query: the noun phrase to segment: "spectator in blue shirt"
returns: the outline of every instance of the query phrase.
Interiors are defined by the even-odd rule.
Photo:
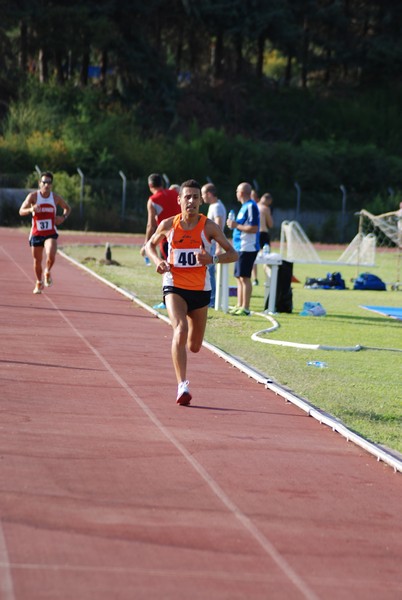
[[[250,313],[250,302],[252,290],[252,285],[251,278],[252,270],[259,248],[259,236],[260,214],[257,204],[251,197],[252,186],[248,182],[243,182],[238,185],[236,192],[237,200],[241,203],[241,207],[235,220],[227,219],[227,226],[233,230],[233,244],[236,250],[240,254],[238,260],[235,264],[235,269],[234,274],[237,279],[237,306],[230,310],[231,314],[238,316],[248,316]]]

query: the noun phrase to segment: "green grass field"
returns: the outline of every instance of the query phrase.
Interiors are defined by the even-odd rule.
[[[278,314],[275,318],[281,327],[266,336],[271,339],[308,344],[349,347],[360,345],[365,349],[352,352],[301,349],[257,342],[250,339],[253,333],[269,328],[271,324],[262,314],[264,302],[263,270],[259,264],[259,286],[254,287],[251,308],[254,313],[249,317],[234,317],[215,310],[209,310],[206,340],[244,361],[313,404],[342,420],[348,427],[374,442],[402,452],[402,322],[362,309],[360,304],[402,307],[402,291],[392,291],[388,284],[386,292],[353,290],[351,279],[358,275],[356,268],[330,265],[295,265],[293,273],[300,283],[293,283],[293,314]],[[98,260],[104,257],[104,247],[71,246],[62,248],[65,252],[115,284],[133,292],[143,301],[151,306],[161,301],[161,276],[156,273],[153,266],[147,267],[139,253],[139,247],[112,246],[112,257],[120,266],[101,265]],[[377,253],[377,267],[360,269],[359,273],[367,271],[378,275],[386,283],[395,282],[397,273],[396,252]],[[340,271],[349,290],[316,290],[303,288],[306,277],[325,277],[326,272]],[[323,317],[299,316],[305,301],[316,301],[321,303],[328,313]],[[339,249],[319,253],[322,260],[336,260],[341,253]],[[328,368],[321,369],[306,365],[311,360],[325,361]],[[235,286],[235,280],[231,277],[230,284]]]

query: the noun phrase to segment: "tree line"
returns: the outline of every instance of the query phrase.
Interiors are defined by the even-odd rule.
[[[0,44],[2,92],[11,92],[12,84],[21,73],[34,73],[42,83],[54,76],[60,85],[71,79],[83,86],[89,85],[90,65],[96,65],[99,84],[129,97],[140,90],[158,88],[190,77],[207,76],[213,79],[238,77],[250,71],[260,79],[265,75],[267,52],[277,51],[283,60],[278,78],[285,87],[295,84],[304,87],[318,84],[329,86],[337,82],[364,84],[399,81],[402,64],[402,4],[391,0],[150,0],[105,0],[100,2],[93,0],[20,0],[12,3],[1,0]]]
[[[402,4],[391,0],[147,0],[81,0],[17,0],[13,3],[0,0],[0,186],[23,188],[35,165],[76,176],[78,166],[88,178],[98,179],[96,198],[118,216],[120,169],[132,181],[144,182],[151,171],[166,172],[177,183],[191,175],[204,182],[208,176],[218,185],[228,203],[239,181],[254,179],[283,206],[294,205],[294,184],[300,184],[305,208],[337,210],[341,184],[347,187],[349,209],[357,210],[375,202],[374,213],[392,210],[402,186],[402,119],[401,114]],[[115,177],[117,192],[108,193],[105,179]]]

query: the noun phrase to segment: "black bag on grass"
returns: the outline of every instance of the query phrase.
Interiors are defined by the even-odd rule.
[[[327,273],[327,278],[306,278],[304,287],[308,288],[321,289],[335,289],[339,290],[342,289],[346,289],[345,281],[344,280],[339,272],[331,273]]]

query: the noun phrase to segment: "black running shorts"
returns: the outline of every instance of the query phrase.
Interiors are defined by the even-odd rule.
[[[44,246],[45,241],[48,239],[57,239],[59,235],[60,234],[56,233],[48,236],[44,236],[40,235],[32,236],[29,240],[29,245],[32,247],[39,247]]]
[[[176,294],[183,298],[186,302],[188,307],[188,312],[210,305],[211,291],[198,291],[190,290],[179,288],[172,286],[163,286],[163,298],[166,305],[165,299],[166,295],[171,294]]]

